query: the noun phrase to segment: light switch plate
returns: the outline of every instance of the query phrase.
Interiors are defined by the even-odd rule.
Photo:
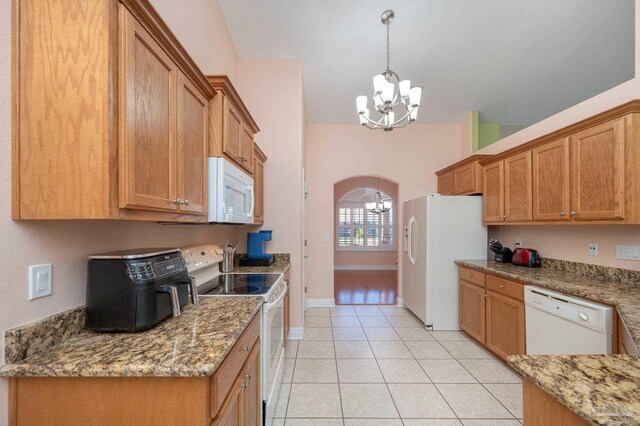
[[[42,264],[40,265],[33,265],[29,266],[29,300],[31,300],[42,297],[47,296],[52,294],[52,264]]]
[[[633,260],[640,261],[640,246],[617,245],[616,248],[616,258],[626,260]]]

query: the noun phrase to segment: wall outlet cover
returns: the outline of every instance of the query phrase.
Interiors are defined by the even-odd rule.
[[[42,297],[47,296],[52,294],[52,264],[43,264],[39,265],[29,265],[29,300],[31,300]]]
[[[596,243],[589,243],[588,246],[588,252],[590,256],[597,256],[598,254],[598,244]]]

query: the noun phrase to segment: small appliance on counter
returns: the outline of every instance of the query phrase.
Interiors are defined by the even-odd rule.
[[[274,258],[273,254],[265,253],[266,245],[266,241],[272,241],[272,230],[262,230],[256,233],[247,233],[247,242],[248,252],[246,258],[240,259],[240,266],[271,266],[274,262]]]
[[[183,257],[178,248],[144,248],[89,256],[88,275],[86,298],[86,318],[85,327],[94,331],[113,332],[138,332],[147,330],[169,317],[181,315],[181,309],[190,301],[194,304],[198,302],[195,281],[189,277]]]
[[[539,254],[536,249],[526,248],[521,248],[517,247],[513,253],[511,263],[515,265],[521,266],[532,267],[541,267],[541,259]]]
[[[496,262],[503,263],[511,263],[512,259],[512,255],[513,253],[509,247],[503,247],[499,241],[494,239],[489,239],[489,247],[491,251],[495,253],[494,258]]]

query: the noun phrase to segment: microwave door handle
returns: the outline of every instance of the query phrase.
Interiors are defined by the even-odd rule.
[[[179,300],[178,293],[177,289],[175,285],[164,285],[160,286],[158,292],[165,293],[169,294],[170,298],[173,317],[177,317],[181,315],[180,303]]]
[[[250,210],[247,214],[248,219],[249,218],[251,218],[254,216],[255,198],[254,189],[253,185],[251,185],[247,187],[247,188],[251,194],[251,206]]]
[[[263,309],[263,313],[266,314],[270,311],[269,310],[277,305],[283,300],[287,293],[288,289],[288,282],[285,280],[283,284],[284,289],[280,295],[275,301],[265,304],[264,303]]]

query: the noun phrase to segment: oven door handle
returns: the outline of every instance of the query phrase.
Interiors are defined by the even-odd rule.
[[[275,301],[268,303],[263,306],[263,311],[265,314],[269,312],[269,310],[277,305],[283,300],[287,293],[288,289],[288,283],[285,279],[284,282],[284,289],[281,294]]]

